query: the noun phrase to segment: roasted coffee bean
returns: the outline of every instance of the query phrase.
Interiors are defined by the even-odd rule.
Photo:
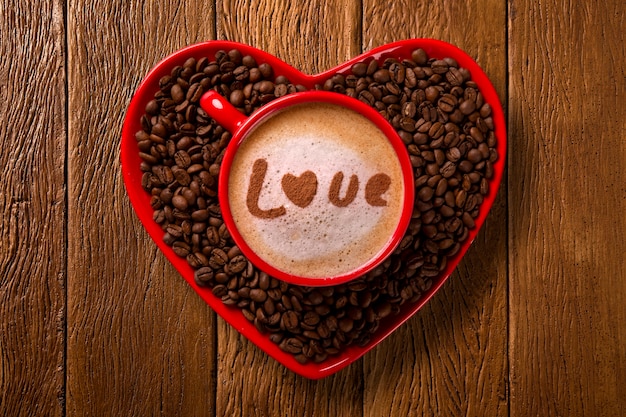
[[[371,59],[367,65],[366,74],[371,76],[372,75],[377,71],[378,67],[378,63],[375,59]]]
[[[460,103],[459,108],[462,114],[467,115],[468,115],[474,112],[476,108],[476,102],[470,99],[466,99]]]
[[[208,265],[215,269],[219,269],[223,267],[228,261],[228,257],[224,251],[218,248],[216,248],[211,251],[211,255],[208,261]]]
[[[187,92],[186,96],[186,100],[190,102],[191,103],[198,103],[204,92],[202,85],[199,83],[195,83],[190,86],[188,91]]]
[[[418,198],[423,201],[428,201],[432,198],[434,194],[434,190],[427,186],[420,189],[417,194]]]
[[[195,281],[198,285],[203,286],[209,286],[214,277],[214,270],[209,267],[201,267],[195,271],[194,276]]]
[[[480,183],[480,189],[479,187],[480,193],[481,195],[485,195],[488,193],[489,189],[489,183],[487,179],[483,177]]]
[[[351,70],[354,75],[358,77],[361,77],[365,75],[367,71],[367,64],[361,62],[353,65]]]
[[[453,67],[451,67],[448,72],[445,73],[445,78],[448,83],[452,86],[461,86],[465,78],[463,72],[457,68]]]
[[[188,207],[188,202],[186,198],[181,195],[175,195],[172,199],[172,203],[174,207],[182,211],[186,210]]]
[[[468,160],[463,160],[459,162],[458,166],[458,170],[464,173],[468,173],[472,171],[474,167],[472,163]]]
[[[400,128],[405,132],[414,132],[415,130],[415,121],[410,117],[403,117],[400,122]]]
[[[366,90],[364,91],[363,91],[358,95],[358,99],[371,106],[373,106],[376,101],[375,97],[374,96],[370,91]]]
[[[443,60],[436,60],[431,63],[431,65],[432,71],[436,74],[442,74],[447,72],[449,67],[449,65],[447,61]]]
[[[448,93],[449,94],[445,94],[439,99],[438,103],[438,107],[442,110],[447,113],[451,113],[456,107],[458,102],[457,98],[453,95]]]
[[[195,252],[193,253],[189,253],[186,258],[187,262],[195,269],[197,269],[205,266],[209,266],[210,264],[206,256],[200,252]]]
[[[477,148],[473,148],[468,151],[467,156],[468,161],[474,164],[478,163],[483,157],[481,153]]]
[[[228,264],[229,266],[229,271],[234,274],[236,274],[242,272],[247,266],[248,261],[247,260],[244,256],[240,255],[238,255],[230,260]]]
[[[383,84],[389,81],[390,79],[390,75],[388,70],[386,69],[380,69],[373,73],[373,78],[375,82]]]
[[[250,298],[254,301],[258,303],[263,303],[267,298],[268,294],[264,290],[258,289],[252,289],[250,292]]]
[[[354,326],[354,320],[348,317],[345,317],[339,320],[339,328],[342,332],[346,333],[351,331]]]
[[[191,249],[189,245],[183,241],[176,241],[172,244],[172,248],[176,255],[180,257],[187,257],[189,254]]]
[[[182,88],[179,84],[174,84],[171,88],[170,92],[171,92],[172,99],[174,103],[178,104],[182,103],[185,98],[185,93]]]
[[[288,310],[282,315],[281,320],[283,327],[288,331],[295,333],[299,333],[298,326],[299,328],[299,321],[298,316],[296,312],[292,310]]]
[[[302,352],[303,344],[303,342],[297,338],[290,338],[282,341],[279,346],[283,350],[290,353],[295,354]]]
[[[412,52],[411,58],[417,65],[421,66],[425,65],[428,61],[428,56],[426,52],[422,49],[421,48]]]

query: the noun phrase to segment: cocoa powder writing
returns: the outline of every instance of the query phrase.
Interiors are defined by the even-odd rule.
[[[386,206],[387,202],[382,196],[389,188],[391,184],[391,178],[386,174],[382,173],[378,173],[368,180],[365,189],[365,198],[368,203],[373,206]]]
[[[317,192],[317,188],[318,184],[317,177],[313,172],[307,170],[299,176],[295,176],[289,173],[284,175],[281,182],[282,188],[287,198],[299,207],[304,208],[310,205]]]
[[[345,207],[352,203],[356,197],[358,191],[359,183],[358,177],[355,175],[351,176],[346,194],[344,198],[342,198],[339,196],[344,176],[343,172],[340,171],[335,174],[331,183],[328,195],[329,201],[334,205],[338,207]]]
[[[266,210],[261,209],[258,204],[268,166],[266,159],[257,159],[253,165],[246,201],[247,207],[251,214],[257,217],[265,219],[272,219],[284,215],[286,211],[285,207],[283,206]]]

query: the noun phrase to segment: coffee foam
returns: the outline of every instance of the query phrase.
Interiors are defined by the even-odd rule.
[[[324,103],[308,103],[293,106],[274,115],[253,129],[241,145],[234,158],[229,179],[229,204],[237,229],[250,248],[263,260],[278,269],[293,275],[315,279],[349,273],[368,261],[383,249],[398,225],[403,203],[402,173],[396,153],[385,135],[370,121],[360,114],[336,105]],[[312,172],[317,180],[316,193],[308,205],[300,207],[290,200],[285,193],[282,179],[289,174],[297,178],[307,171]],[[273,218],[261,218],[251,214],[246,202],[254,165],[257,160],[265,161],[266,170],[258,197],[258,209],[267,210],[284,207],[281,215]],[[358,190],[352,202],[344,207],[338,207],[329,201],[329,192],[333,178],[340,171],[343,175],[338,197],[345,198],[351,178],[355,174],[358,179]],[[373,206],[366,200],[365,189],[369,179],[382,172],[391,179],[389,186],[379,199],[384,206]],[[375,177],[369,188],[375,190],[378,184]],[[293,201],[301,197],[291,195]]]

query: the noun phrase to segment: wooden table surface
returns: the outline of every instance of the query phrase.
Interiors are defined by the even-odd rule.
[[[267,0],[177,1],[1,0],[0,13],[0,416],[557,416],[623,416],[626,412],[626,109],[626,4],[620,0],[573,2],[555,0],[379,1],[344,2]],[[505,178],[484,228],[453,276],[423,310],[366,356],[339,373],[319,381],[306,380],[285,369],[233,330],[192,291],[156,248],[132,211],[122,182],[119,161],[120,130],[130,98],[147,71],[162,58],[188,44],[210,39],[230,39],[262,48],[308,73],[320,72],[381,44],[413,37],[437,38],[459,45],[483,67],[495,86],[507,114],[509,148]]]

